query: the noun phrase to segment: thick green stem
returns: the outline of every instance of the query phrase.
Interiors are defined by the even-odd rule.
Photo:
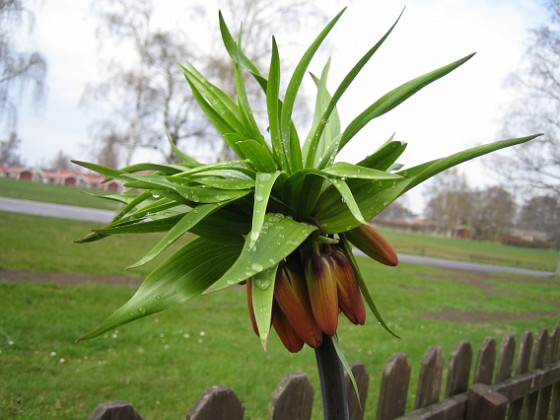
[[[349,420],[348,400],[345,381],[343,366],[337,354],[331,337],[323,334],[323,342],[315,351],[319,374],[322,394],[323,406],[324,420]]]

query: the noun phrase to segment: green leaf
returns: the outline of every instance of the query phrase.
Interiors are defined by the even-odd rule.
[[[311,137],[309,152],[307,156],[307,161],[306,166],[311,166],[316,161],[317,147],[323,131],[326,126],[320,122],[324,121],[329,121],[331,117],[331,113],[335,111],[337,103],[356,77],[367,63],[388,37],[397,24],[401,17],[404,10],[403,10],[395,22],[380,40],[369,50],[363,56],[350,71],[343,80],[335,92],[324,112],[319,124],[314,126],[314,132]],[[319,167],[323,167],[329,163],[325,162]],[[338,149],[333,153],[337,153]]]
[[[338,340],[338,336],[336,334],[331,337],[333,346],[342,365],[344,370],[347,374],[352,384],[357,397],[358,402],[360,401],[359,390],[354,376],[350,366],[341,348]]]
[[[242,179],[220,178],[203,178],[192,178],[193,182],[206,186],[203,188],[209,187],[220,190],[245,190],[254,188],[255,184],[255,181],[251,179]]]
[[[105,176],[111,179],[121,179],[123,172],[119,170],[100,165],[92,163],[74,160],[71,160],[71,162],[77,165],[93,171]]]
[[[96,234],[110,235],[117,234],[142,234],[166,231],[174,227],[183,215],[174,214],[174,215],[167,217],[154,220],[147,220],[144,218],[133,221],[120,221],[117,223],[112,223],[100,229],[94,230]]]
[[[247,189],[239,190],[230,190],[211,188],[206,188],[201,185],[197,186],[188,187],[178,186],[176,188],[178,193],[185,198],[190,201],[198,203],[216,203],[224,201],[228,201],[240,198],[250,193],[251,190]]]
[[[396,333],[392,331],[377,308],[369,291],[367,285],[352,251],[352,246],[349,242],[344,234],[339,237],[341,237],[344,252],[348,259],[356,276],[362,294],[371,311],[379,323],[385,330],[396,338],[401,338]]]
[[[186,165],[189,167],[194,167],[203,165],[185,153],[180,150],[177,146],[168,135],[168,140],[171,148],[177,157],[179,157],[184,165]]]
[[[241,241],[225,241],[218,243],[200,238],[189,243],[154,270],[146,279],[132,298],[112,314],[94,330],[78,339],[78,342],[98,336],[121,325],[157,312],[161,311],[171,305],[182,302],[195,296],[199,295],[224,274],[238,256],[242,245]]]
[[[208,292],[215,292],[238,283],[275,265],[294,251],[317,227],[304,223],[297,222],[292,219],[281,214],[267,214],[265,217],[264,228],[255,244],[252,248],[249,243],[250,239],[246,237],[244,247],[239,257],[225,275],[209,288]]]
[[[283,144],[280,123],[280,103],[279,98],[280,76],[280,62],[278,50],[274,37],[272,43],[272,48],[271,61],[269,73],[269,79],[266,92],[267,108],[268,112],[269,124],[273,153],[277,162],[279,162],[281,168],[285,171],[289,172],[289,153],[287,145]]]
[[[384,171],[391,168],[407,147],[407,143],[396,141],[392,141],[393,135],[390,140],[386,143],[378,150],[358,163],[359,166],[365,166],[374,169]]]
[[[262,145],[258,142],[254,140],[245,140],[237,143],[238,146],[243,153],[250,162],[257,172],[275,172],[278,168],[273,156],[268,146],[269,145]]]
[[[520,138],[504,140],[471,148],[440,159],[436,160],[396,173],[404,178],[397,180],[368,181],[360,180],[348,180],[348,184],[365,219],[370,220],[397,198],[415,186],[446,169],[450,168],[464,162],[500,149],[530,141],[540,135],[540,134]],[[315,212],[313,216],[321,223],[326,232],[330,234],[343,232],[359,226],[351,212],[346,207],[338,205],[341,199],[341,195],[334,187],[328,187],[320,197]]]
[[[227,201],[223,203],[215,204],[203,204],[196,207],[184,215],[164,236],[147,254],[134,264],[127,268],[132,268],[140,266],[150,261],[155,258],[169,246],[182,236],[188,232],[198,223],[217,210],[228,204]]]
[[[367,223],[364,218],[352,193],[346,182],[339,179],[329,178],[329,180],[331,183],[338,191],[341,196],[341,200],[347,207],[357,222],[363,224]]]
[[[271,323],[274,286],[275,282],[276,272],[279,265],[274,265],[274,266],[254,275],[251,284],[252,290],[251,292],[253,309],[262,346],[265,351]]]
[[[383,171],[343,162],[339,162],[323,169],[325,173],[339,177],[344,178],[369,179],[371,180],[392,179],[400,179],[401,176]]]
[[[296,98],[304,76],[311,61],[316,52],[326,37],[340,18],[346,9],[342,9],[325,27],[307,49],[297,65],[294,71],[287,88],[282,108],[280,120],[280,127],[283,138],[283,142],[288,148],[290,152],[289,159],[292,173],[302,168],[302,159],[299,141],[298,141],[291,136],[292,114]]]
[[[252,229],[250,235],[250,240],[249,245],[250,247],[254,246],[259,236],[263,226],[268,203],[273,186],[277,178],[282,172],[278,171],[274,173],[258,173],[255,182],[255,189],[252,222]]]
[[[449,73],[470,59],[475,54],[472,54],[465,57],[410,81],[394,89],[386,94],[374,103],[354,119],[343,132],[340,145],[339,150],[343,148],[363,127],[373,119],[382,115],[388,112],[412,96],[426,86]]]
[[[255,78],[265,92],[267,89],[267,80],[261,76],[259,71],[250,59],[240,50],[224,20],[220,10],[219,15],[220,29],[223,42],[229,55],[235,63],[248,70]]]
[[[330,58],[323,68],[320,80],[312,74],[311,75],[317,87],[317,93],[312,128],[316,129],[320,125],[324,126],[322,133],[315,147],[314,160],[307,159],[315,131],[310,131],[309,135],[305,142],[303,149],[303,157],[306,167],[318,167],[319,158],[323,156],[327,150],[328,146],[340,135],[340,122],[338,112],[335,107],[330,114],[328,120],[322,119],[329,104],[332,98],[326,87],[330,65]],[[338,150],[338,145],[335,149]]]

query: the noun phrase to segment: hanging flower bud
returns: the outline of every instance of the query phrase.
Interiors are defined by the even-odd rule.
[[[336,332],[338,324],[338,316],[339,310],[337,298],[336,275],[334,264],[331,255],[323,253],[319,254],[313,254],[307,262],[305,276],[308,291],[312,310],[314,317],[322,331],[329,336],[333,336]]]
[[[378,230],[371,225],[367,224],[346,232],[345,234],[349,241],[368,256],[386,265],[395,266],[398,264],[398,256],[386,239],[382,236]]]
[[[300,266],[292,261],[290,264],[281,264],[277,270],[274,293],[275,300],[286,318],[302,340],[310,346],[314,348],[318,347],[322,342],[322,333],[320,328],[314,317],[311,307],[308,292]]]
[[[359,286],[352,268],[347,258],[341,250],[337,249],[333,251],[332,256],[335,263],[338,304],[341,310],[352,323],[358,325],[364,325],[366,318],[366,312]]]
[[[299,352],[303,348],[304,342],[294,328],[286,316],[282,311],[276,301],[275,303],[274,301],[273,308],[272,324],[280,339],[288,351],[295,353]]]

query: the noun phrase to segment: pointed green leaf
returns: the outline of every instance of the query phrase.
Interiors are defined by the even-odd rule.
[[[237,143],[238,146],[249,161],[254,169],[259,172],[275,172],[278,168],[275,160],[268,146],[269,145],[262,145],[258,142],[254,140],[245,140]]]
[[[339,150],[343,148],[363,127],[373,119],[382,115],[388,112],[412,96],[426,86],[449,73],[469,60],[475,54],[472,54],[465,57],[410,81],[394,89],[386,94],[374,103],[354,119],[343,132]]]
[[[271,136],[272,148],[275,160],[279,162],[282,169],[289,172],[289,154],[287,146],[283,143],[280,122],[280,103],[279,98],[280,76],[280,62],[278,50],[274,37],[272,43],[272,48],[271,61],[269,73],[269,79],[267,87],[266,95],[270,134]]]
[[[168,134],[168,140],[171,148],[175,154],[175,155],[181,159],[183,165],[187,165],[189,167],[194,167],[203,165],[179,149],[175,143],[171,139]]]
[[[153,248],[138,261],[127,268],[132,268],[140,266],[150,261],[156,257],[179,238],[190,231],[195,225],[212,213],[228,204],[228,202],[216,204],[205,204],[199,205],[184,215],[164,236]]]
[[[282,172],[278,171],[274,173],[258,173],[255,182],[255,190],[252,223],[252,229],[250,235],[250,240],[249,245],[250,247],[254,246],[259,236],[264,223],[264,221],[268,203],[273,186],[277,178]]]
[[[238,283],[254,275],[275,265],[294,251],[317,227],[304,223],[297,222],[292,219],[281,214],[266,214],[264,225],[265,226],[254,246],[249,246],[249,238],[246,238],[244,247],[239,257],[225,275],[209,288],[208,292],[212,292],[217,291]]]
[[[341,348],[338,340],[338,336],[336,334],[330,338],[332,338],[333,346],[342,365],[344,370],[347,374],[352,384],[357,397],[358,403],[360,400],[359,390],[354,376],[350,366]]]
[[[96,337],[121,325],[157,312],[161,311],[171,305],[182,302],[200,294],[224,274],[235,260],[239,254],[242,245],[241,241],[225,241],[218,243],[201,239],[197,239],[189,243],[154,270],[146,279],[131,299],[118,309],[95,329],[77,340],[80,341]]]
[[[315,131],[315,130],[310,131],[309,135],[305,142],[303,149],[303,157],[306,167],[318,167],[319,158],[323,156],[327,150],[327,148],[340,134],[340,122],[338,112],[335,106],[330,114],[328,120],[322,119],[329,104],[332,98],[327,89],[327,82],[330,65],[330,58],[323,68],[320,80],[313,75],[311,75],[317,87],[317,93],[312,128],[315,129],[320,125],[324,126],[323,130],[316,146],[315,145],[314,160],[307,159]],[[337,145],[335,150],[339,150]]]
[[[255,185],[255,181],[251,179],[242,179],[220,178],[193,178],[192,179],[195,183],[199,184],[204,185],[203,189],[208,187],[220,190],[244,190],[253,189]]]
[[[365,219],[370,220],[397,198],[418,184],[447,169],[469,160],[492,152],[504,148],[529,141],[540,135],[540,134],[520,138],[504,140],[471,148],[440,159],[436,160],[396,173],[404,178],[400,180],[365,181],[361,180],[348,180],[348,184]],[[346,207],[338,205],[342,196],[334,187],[328,187],[320,198],[313,216],[320,222],[327,233],[340,233],[359,226],[351,212]]]
[[[349,72],[336,90],[331,99],[322,116],[320,121],[329,121],[331,117],[331,113],[335,111],[337,102],[342,96],[363,68],[385,41],[397,24],[401,17],[404,10],[403,10],[395,22],[379,41],[369,50],[364,55]],[[314,132],[311,137],[309,152],[307,156],[307,162],[306,166],[310,166],[316,161],[317,147],[323,131],[326,126],[321,123],[314,126]],[[323,167],[329,163],[324,162],[324,164],[318,167]],[[333,153],[337,153],[338,149]]]
[[[360,223],[363,224],[367,223],[364,218],[352,193],[346,182],[339,179],[331,178],[329,180],[336,189],[337,189],[341,196],[341,201],[345,204],[352,214],[355,219]]]
[[[390,140],[386,143],[378,150],[358,163],[359,166],[365,166],[374,169],[384,171],[391,168],[407,147],[407,143],[399,141],[392,141],[393,135]]]
[[[400,179],[401,176],[383,171],[342,162],[338,162],[323,169],[325,173],[339,177],[344,178],[368,179],[370,180],[393,179]]]
[[[196,186],[187,187],[181,186],[177,186],[177,192],[187,200],[198,203],[215,203],[224,201],[228,201],[240,198],[250,193],[251,190],[247,189],[241,190],[230,190],[211,188],[204,187],[203,185],[198,185]]]
[[[271,323],[274,286],[275,282],[276,272],[279,265],[274,265],[274,266],[254,275],[251,283],[252,287],[252,301],[253,309],[262,346],[265,351]]]

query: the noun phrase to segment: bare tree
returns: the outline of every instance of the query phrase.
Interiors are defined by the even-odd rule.
[[[524,228],[539,231],[547,234],[547,237],[558,247],[560,247],[560,199],[551,195],[544,195],[533,197],[526,202],[521,209],[519,221],[519,225]]]
[[[504,132],[507,137],[520,129],[544,133],[542,140],[538,140],[529,145],[525,145],[511,149],[508,154],[504,154],[498,162],[494,161],[493,167],[502,175],[508,186],[521,186],[532,190],[537,189],[543,193],[560,194],[560,121],[558,117],[560,113],[560,0],[545,0],[549,18],[548,22],[530,32],[529,45],[525,54],[525,66],[509,77],[508,84],[520,94],[519,99],[512,103],[504,118]]]
[[[23,162],[19,154],[19,148],[21,143],[21,139],[17,135],[15,132],[11,132],[6,140],[0,141],[0,165],[9,166],[23,166]]]
[[[468,224],[470,223],[472,208],[472,193],[465,176],[456,168],[448,170],[437,176],[433,180],[426,189],[429,199],[425,209],[426,216],[433,221],[437,222],[439,233],[450,235],[458,225]]]
[[[499,241],[507,234],[512,226],[516,211],[516,206],[512,194],[502,187],[496,186],[491,186],[472,195],[471,205],[473,209],[471,213],[471,224],[474,230],[473,238],[478,240]]]
[[[27,88],[33,88],[33,97],[37,103],[44,98],[45,90],[45,81],[47,69],[46,59],[38,52],[25,51],[18,43],[19,28],[27,26],[30,33],[33,27],[33,14],[26,8],[24,0],[1,0],[0,5],[0,120],[7,124],[8,129],[13,130],[17,127],[17,109],[18,101]]]
[[[148,0],[131,1],[123,0],[107,0],[95,3],[100,20],[99,36],[109,35],[113,39],[128,45],[134,57],[126,63],[113,60],[107,68],[108,75],[103,82],[87,87],[85,97],[86,102],[92,100],[104,104],[108,111],[109,117],[94,122],[97,141],[101,143],[97,148],[104,161],[118,160],[122,157],[124,164],[128,165],[136,151],[141,148],[157,149],[165,158],[170,159],[167,143],[168,138],[175,143],[190,137],[198,137],[203,134],[206,127],[185,82],[177,63],[194,60],[195,54],[188,46],[193,45],[177,33],[166,32],[152,28],[153,4]]]

